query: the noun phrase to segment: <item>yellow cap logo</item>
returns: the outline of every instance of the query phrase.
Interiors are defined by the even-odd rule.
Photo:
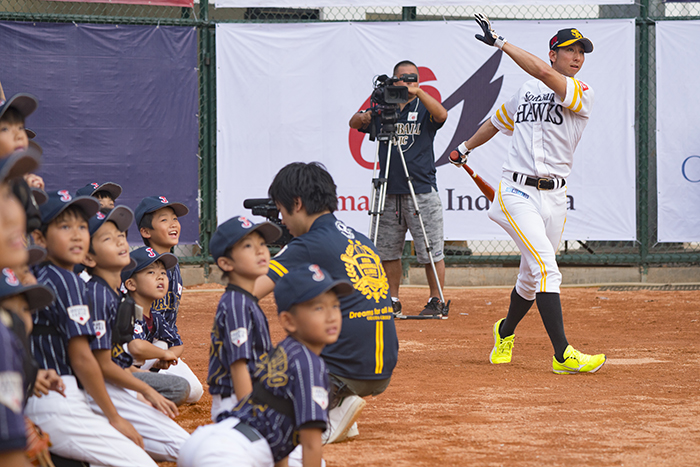
[[[583,37],[583,36],[577,29],[573,29],[572,28],[571,33],[574,37],[578,39],[582,39]]]

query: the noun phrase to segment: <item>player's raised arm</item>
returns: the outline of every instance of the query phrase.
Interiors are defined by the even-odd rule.
[[[560,98],[564,99],[566,94],[566,77],[554,69],[542,60],[534,55],[510,43],[504,38],[496,33],[492,28],[489,20],[484,14],[476,14],[475,19],[484,32],[483,36],[478,34],[475,37],[479,40],[489,45],[499,48],[508,55],[527,73],[533,77],[541,81],[548,87],[554,91]],[[550,51],[550,57],[553,52]]]

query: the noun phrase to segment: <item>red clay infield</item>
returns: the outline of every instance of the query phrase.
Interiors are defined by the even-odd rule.
[[[447,289],[444,296],[452,301],[449,320],[396,321],[400,344],[399,363],[386,393],[370,399],[358,422],[360,435],[353,440],[323,448],[328,466],[504,466],[700,466],[700,291],[602,291],[596,288],[564,288],[561,295],[567,336],[572,346],[586,353],[607,353],[608,361],[595,375],[556,375],[551,372],[552,349],[535,306],[517,329],[512,363],[492,366],[487,359],[492,346],[491,325],[506,314],[510,289]],[[177,323],[186,345],[184,358],[204,383],[206,378],[210,329],[222,287],[208,284],[185,290]],[[182,407],[177,421],[189,431],[209,422],[211,398],[206,394],[197,404]],[[400,293],[404,311],[417,314],[427,300],[427,289],[404,287]],[[283,338],[271,297],[260,302],[270,321],[273,343]]]

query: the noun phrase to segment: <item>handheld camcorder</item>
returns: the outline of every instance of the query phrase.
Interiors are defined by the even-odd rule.
[[[380,141],[387,141],[395,131],[395,124],[398,120],[399,116],[400,104],[408,102],[409,98],[408,88],[405,86],[396,86],[395,83],[399,81],[407,82],[418,82],[418,74],[404,74],[397,78],[384,75],[377,76],[374,81],[374,87],[371,97],[372,124],[370,126],[370,140],[373,141],[378,137]],[[381,124],[379,135],[376,131],[376,127],[375,118],[379,118]]]
[[[288,229],[282,223],[279,217],[279,211],[272,199],[268,198],[245,199],[243,204],[245,209],[250,209],[253,215],[265,217],[269,221],[279,226],[282,230],[282,234],[279,239],[278,239],[270,244],[281,247],[287,244],[293,238]]]

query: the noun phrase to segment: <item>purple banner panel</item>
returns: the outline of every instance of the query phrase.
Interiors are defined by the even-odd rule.
[[[44,149],[42,165],[38,173],[44,178],[47,190],[68,189],[72,192],[92,182],[116,182],[124,188],[116,203],[135,209],[142,197],[158,195],[187,205],[191,212],[180,220],[182,225],[180,242],[193,243],[199,239],[198,205],[198,103],[197,38],[195,28],[188,27],[0,22],[0,79],[7,97],[20,92],[32,93],[39,99],[39,108],[27,119],[26,126],[38,133],[35,139]],[[141,243],[137,229],[133,225],[128,235],[132,244]]]

